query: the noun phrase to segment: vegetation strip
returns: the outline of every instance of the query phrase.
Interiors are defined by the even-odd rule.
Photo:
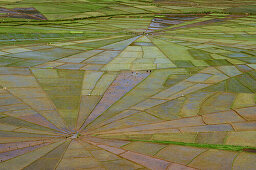
[[[145,140],[133,139],[129,139],[129,141],[135,141],[148,142],[155,143],[166,144],[170,144],[186,146],[198,147],[203,148],[215,149],[226,150],[237,151],[254,152],[255,154],[256,150],[256,147],[245,146],[231,145],[212,144],[208,144],[190,143],[180,142],[172,141],[168,141],[150,140]]]

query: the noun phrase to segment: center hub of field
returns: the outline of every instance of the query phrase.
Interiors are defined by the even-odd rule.
[[[73,134],[70,134],[72,135],[67,138],[73,139],[77,139],[80,135],[77,133]]]

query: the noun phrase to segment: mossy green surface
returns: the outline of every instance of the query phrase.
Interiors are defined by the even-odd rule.
[[[246,149],[251,150],[256,150],[256,147],[243,146],[233,145],[227,145],[211,144],[207,144],[191,143],[178,142],[172,141],[167,141],[151,140],[143,140],[133,139],[129,139],[129,141],[138,141],[154,143],[165,144],[171,144],[176,145],[189,146],[202,148],[215,149],[223,150],[238,151],[246,151]]]

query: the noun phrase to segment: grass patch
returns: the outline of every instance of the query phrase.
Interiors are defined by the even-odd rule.
[[[243,6],[239,7],[229,8],[225,10],[224,11],[224,12],[234,14],[248,14],[255,15],[256,13],[256,5],[252,5],[248,6]]]
[[[149,142],[153,143],[168,144],[180,145],[185,146],[189,146],[203,148],[215,149],[224,150],[237,151],[254,152],[256,151],[256,147],[245,146],[231,145],[212,144],[208,144],[190,143],[180,142],[172,141],[168,141],[150,140],[145,140],[133,139],[129,139],[129,141],[134,141]]]

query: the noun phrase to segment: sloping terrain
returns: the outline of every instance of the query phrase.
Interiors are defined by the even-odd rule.
[[[213,4],[209,1],[192,0],[188,1],[145,1],[81,0],[74,2],[70,0],[61,0],[55,1],[45,0],[37,2],[31,0],[9,1],[1,0],[0,27],[0,170],[21,169],[130,169],[177,170],[186,169],[251,170],[256,168],[256,40],[255,30],[256,16],[246,10],[235,10],[243,6],[254,5],[255,1],[217,1]]]

